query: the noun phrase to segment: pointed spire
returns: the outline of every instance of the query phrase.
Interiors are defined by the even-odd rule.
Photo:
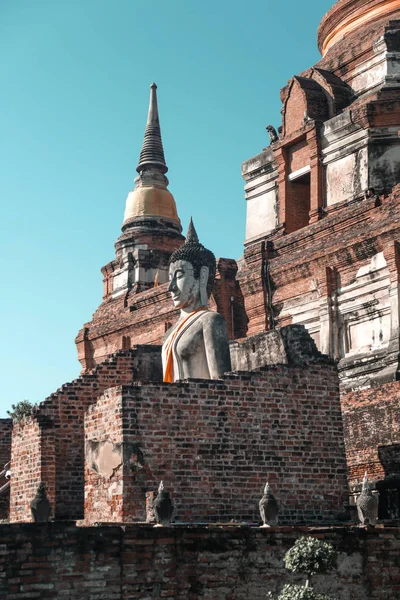
[[[165,160],[161,136],[158,111],[157,96],[156,92],[157,88],[156,84],[152,83],[150,87],[150,97],[148,117],[144,135],[144,139],[139,159],[139,163],[136,170],[139,173],[146,168],[153,167],[165,174],[168,170]]]
[[[365,472],[362,484],[362,490],[369,490],[369,485],[368,474],[366,470]]]
[[[192,217],[190,217],[190,221],[189,226],[187,231],[185,244],[198,244],[199,242],[199,237],[194,227]]]

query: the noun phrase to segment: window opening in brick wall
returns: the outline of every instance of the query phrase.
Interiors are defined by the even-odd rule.
[[[310,199],[310,174],[309,172],[287,182],[286,215],[286,229],[287,233],[291,233],[309,225]]]
[[[131,347],[131,340],[130,336],[123,336],[122,339],[122,348],[123,350],[130,349]]]

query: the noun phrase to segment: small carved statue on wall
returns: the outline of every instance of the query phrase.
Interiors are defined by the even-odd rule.
[[[278,504],[275,498],[272,493],[271,488],[267,480],[264,490],[264,494],[259,503],[260,514],[263,522],[263,527],[269,527],[277,524],[278,516]]]
[[[170,493],[166,491],[164,486],[163,481],[161,481],[158,490],[158,494],[153,504],[155,516],[157,524],[156,526],[165,526],[170,524],[174,508],[170,497]]]
[[[200,244],[191,219],[185,243],[173,253],[170,259],[169,275],[170,281],[169,289],[175,307],[180,308],[180,319],[167,333],[162,349],[164,381],[171,382],[189,378],[217,379],[231,368],[228,336],[225,320],[220,314],[208,309],[207,302],[212,290],[216,271],[216,265],[213,253]]]
[[[276,130],[272,125],[268,125],[267,124],[266,129],[269,134],[270,138],[270,143],[274,143],[274,142],[278,141],[279,138]]]
[[[44,484],[40,483],[37,489],[37,492],[35,496],[30,505],[33,518],[35,522],[48,522],[50,517],[51,509],[49,500],[47,496]]]
[[[375,527],[378,516],[378,511],[379,501],[378,496],[373,494],[370,489],[367,472],[365,472],[364,478],[362,484],[362,490],[356,502],[358,516],[360,521],[361,525],[366,526],[370,525]]]

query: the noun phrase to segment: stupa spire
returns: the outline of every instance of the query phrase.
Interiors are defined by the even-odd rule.
[[[150,86],[150,98],[147,122],[144,135],[144,139],[139,159],[139,163],[136,169],[138,173],[149,168],[154,168],[158,170],[163,174],[167,172],[168,168],[166,164],[162,142],[158,111],[157,94],[157,85],[153,82]]]

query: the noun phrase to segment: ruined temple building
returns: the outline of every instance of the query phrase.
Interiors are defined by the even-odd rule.
[[[349,480],[350,485],[358,488],[365,471],[381,490],[382,515],[384,502],[398,505],[393,514],[398,516],[399,496],[398,480],[388,483],[395,475],[400,476],[399,304],[400,130],[400,2],[339,0],[323,18],[318,31],[318,44],[323,58],[316,65],[293,77],[281,91],[282,109],[281,135],[262,151],[242,164],[247,210],[244,260],[246,267],[238,276],[248,319],[248,337],[270,328],[293,324],[304,325],[321,351],[338,361]],[[385,480],[391,489],[385,492]]]
[[[35,414],[22,425],[0,420],[0,469],[11,459],[10,497],[0,496],[0,512],[16,522],[31,521],[30,504],[40,483],[44,484],[55,519],[83,520],[86,524],[145,520],[147,503],[164,479],[181,521],[257,520],[259,502],[267,474],[278,500],[281,523],[334,522],[347,517],[348,498],[358,493],[366,470],[372,486],[380,491],[379,519],[399,518],[400,462],[399,300],[400,176],[400,0],[339,0],[324,17],[317,32],[321,61],[290,80],[281,91],[283,121],[278,133],[269,125],[270,145],[242,164],[247,209],[244,254],[240,260],[217,258],[217,274],[209,306],[226,317],[233,370],[220,380],[191,380],[172,384],[162,383],[160,344],[178,315],[168,292],[168,260],[184,239],[176,205],[170,190],[159,122],[156,85],[151,84],[149,113],[133,191],[128,194],[121,233],[115,244],[115,258],[103,267],[104,300],[75,338],[82,375],[44,400]]]

